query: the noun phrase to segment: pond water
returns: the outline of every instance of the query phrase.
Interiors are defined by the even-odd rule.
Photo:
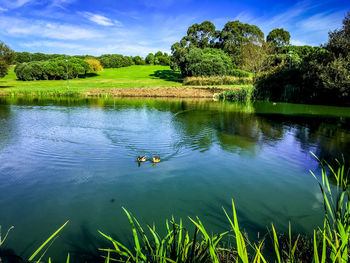
[[[121,206],[125,207],[144,224],[155,223],[162,232],[166,218],[183,218],[189,228],[193,229],[186,216],[199,216],[209,232],[223,232],[229,227],[221,208],[230,209],[231,198],[235,201],[241,225],[252,238],[257,232],[265,233],[268,225],[273,221],[279,231],[286,231],[290,220],[295,231],[310,234],[314,228],[322,223],[323,205],[318,186],[308,169],[318,172],[319,167],[310,151],[323,158],[329,159],[343,155],[350,158],[350,108],[263,102],[246,104],[206,101],[193,101],[138,99],[105,100],[101,99],[58,99],[0,98],[0,223],[6,230],[11,224],[15,226],[4,246],[5,252],[27,257],[52,233],[67,220],[71,221],[47,253],[62,262],[68,251],[80,262],[87,260],[96,261],[96,249],[105,245],[96,230],[115,235],[126,242],[131,235],[129,224]],[[162,161],[154,167],[149,160],[139,166],[136,160],[137,155],[160,156]]]

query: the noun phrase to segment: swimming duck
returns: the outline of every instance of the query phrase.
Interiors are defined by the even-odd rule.
[[[159,163],[161,161],[160,157],[153,157],[152,161],[154,162],[152,163]]]
[[[145,162],[146,160],[146,156],[141,156],[140,158],[140,156],[137,158],[138,162]]]

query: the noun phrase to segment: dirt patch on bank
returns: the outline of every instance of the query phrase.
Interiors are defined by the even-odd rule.
[[[84,95],[93,96],[97,96],[103,94],[107,94],[111,96],[120,97],[165,97],[188,98],[212,98],[215,94],[219,94],[227,90],[233,88],[223,87],[170,87],[141,87],[139,88],[125,88],[103,89],[98,89],[88,90]]]

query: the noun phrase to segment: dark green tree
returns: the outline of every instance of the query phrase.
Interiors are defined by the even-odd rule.
[[[226,23],[220,35],[220,47],[231,56],[233,62],[237,65],[241,65],[242,59],[242,49],[245,44],[251,42],[257,45],[261,45],[264,41],[264,34],[259,27],[255,25],[245,24],[237,20],[238,21],[231,21]]]
[[[170,59],[167,53],[166,52],[162,53],[163,52],[159,51],[155,54],[154,63],[156,65],[162,65],[166,66],[170,65]]]
[[[18,79],[26,81],[35,80],[48,80],[63,79],[67,79],[67,67],[66,60],[60,57],[58,58],[45,61],[36,61],[25,63],[18,64],[15,68],[15,72]],[[68,63],[68,78],[76,78],[81,75],[85,75],[90,69],[89,63],[81,59],[73,57],[70,57]]]
[[[0,42],[0,78],[4,77],[8,72],[9,66],[14,63],[15,59],[15,52],[6,45],[1,41]]]
[[[272,45],[274,47],[278,48],[289,45],[290,43],[290,33],[282,28],[274,28],[267,36],[266,41]]]
[[[97,60],[99,60],[104,68],[117,68],[129,66],[133,64],[133,62],[132,58],[123,56],[124,55],[116,54],[104,54],[97,58]]]
[[[232,63],[230,57],[223,51],[219,49],[209,48],[201,49],[197,48],[193,48],[181,59],[180,68],[183,77],[198,76],[215,76],[222,75],[220,76],[229,75],[232,69]]]
[[[172,54],[170,63],[170,67],[174,70],[179,69],[181,66],[181,61],[184,56],[188,53],[188,47],[186,47],[186,40],[183,39],[179,42],[177,42],[171,46],[171,50]]]
[[[324,46],[336,56],[338,57],[340,55],[344,57],[346,57],[350,55],[350,12],[348,12],[342,23],[343,23],[343,25],[341,29],[337,30],[335,30],[329,33],[329,42]]]
[[[216,42],[219,35],[219,31],[216,31],[215,25],[211,22],[209,21],[205,21],[200,24],[194,24],[188,28],[187,32],[187,36],[184,37],[184,40],[186,40],[188,45],[192,47],[205,48],[210,47],[214,47]]]
[[[134,58],[133,56],[133,61],[135,65],[145,65],[146,64],[145,61],[146,60],[144,60],[139,56],[135,56]]]
[[[19,63],[28,62],[32,61],[31,56],[32,55],[28,52],[16,52],[16,62]]]
[[[152,65],[156,63],[154,63],[155,61],[155,56],[151,53],[150,53],[146,56],[145,60],[146,64],[150,64]]]

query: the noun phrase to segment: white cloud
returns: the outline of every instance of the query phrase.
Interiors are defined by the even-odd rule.
[[[0,12],[4,12],[8,11],[8,9],[0,7]]]
[[[21,43],[20,45],[24,47],[35,48],[45,47],[65,49],[79,49],[84,47],[78,44],[62,42],[54,41],[35,41],[33,42],[29,42]]]
[[[329,10],[326,12],[316,12],[322,4],[322,2],[316,3],[312,3],[309,1],[305,0],[297,2],[292,6],[276,15],[267,14],[259,17],[255,16],[249,12],[241,12],[233,19],[227,19],[219,18],[213,21],[218,22],[218,25],[222,27],[228,20],[239,20],[242,22],[257,25],[265,33],[265,37],[273,28],[283,28],[291,33],[291,43],[298,45],[317,45],[321,44],[327,40],[328,32],[335,29],[340,26],[342,20],[345,15],[345,12],[340,12],[337,10]]]
[[[346,15],[342,12],[338,12],[334,13],[323,12],[325,13],[320,13],[300,21],[298,24],[301,27],[306,30],[313,31],[326,31],[332,29],[332,30],[339,26],[340,22],[339,17],[344,16]]]
[[[38,41],[26,42],[19,44],[26,49],[28,48],[32,48],[39,51],[45,48],[53,52],[50,53],[62,53],[71,55],[84,54],[96,55],[117,53],[125,55],[136,55],[145,56],[149,53],[155,53],[159,51],[170,53],[170,51],[166,48],[158,48],[151,45],[153,44],[145,45],[139,43],[132,45],[126,42],[119,43],[118,41],[101,47],[101,45],[92,46],[92,45],[87,46],[82,44],[73,43],[58,41],[42,41]]]
[[[91,21],[99,25],[106,26],[122,26],[122,23],[117,20],[113,20],[102,15],[92,13],[88,12],[83,12],[82,15]]]
[[[302,46],[306,45],[310,45],[310,43],[307,43],[303,41],[291,39],[293,40],[290,41],[292,45]]]
[[[41,38],[45,38],[65,40],[71,40],[92,39],[104,37],[101,33],[94,30],[84,28],[72,25],[46,22],[46,21],[22,19],[2,16],[4,17],[0,17],[0,31],[4,33],[11,36],[18,37],[29,36]]]
[[[13,9],[21,7],[26,4],[30,2],[32,2],[32,0],[0,0],[0,4],[4,6],[8,9]]]

